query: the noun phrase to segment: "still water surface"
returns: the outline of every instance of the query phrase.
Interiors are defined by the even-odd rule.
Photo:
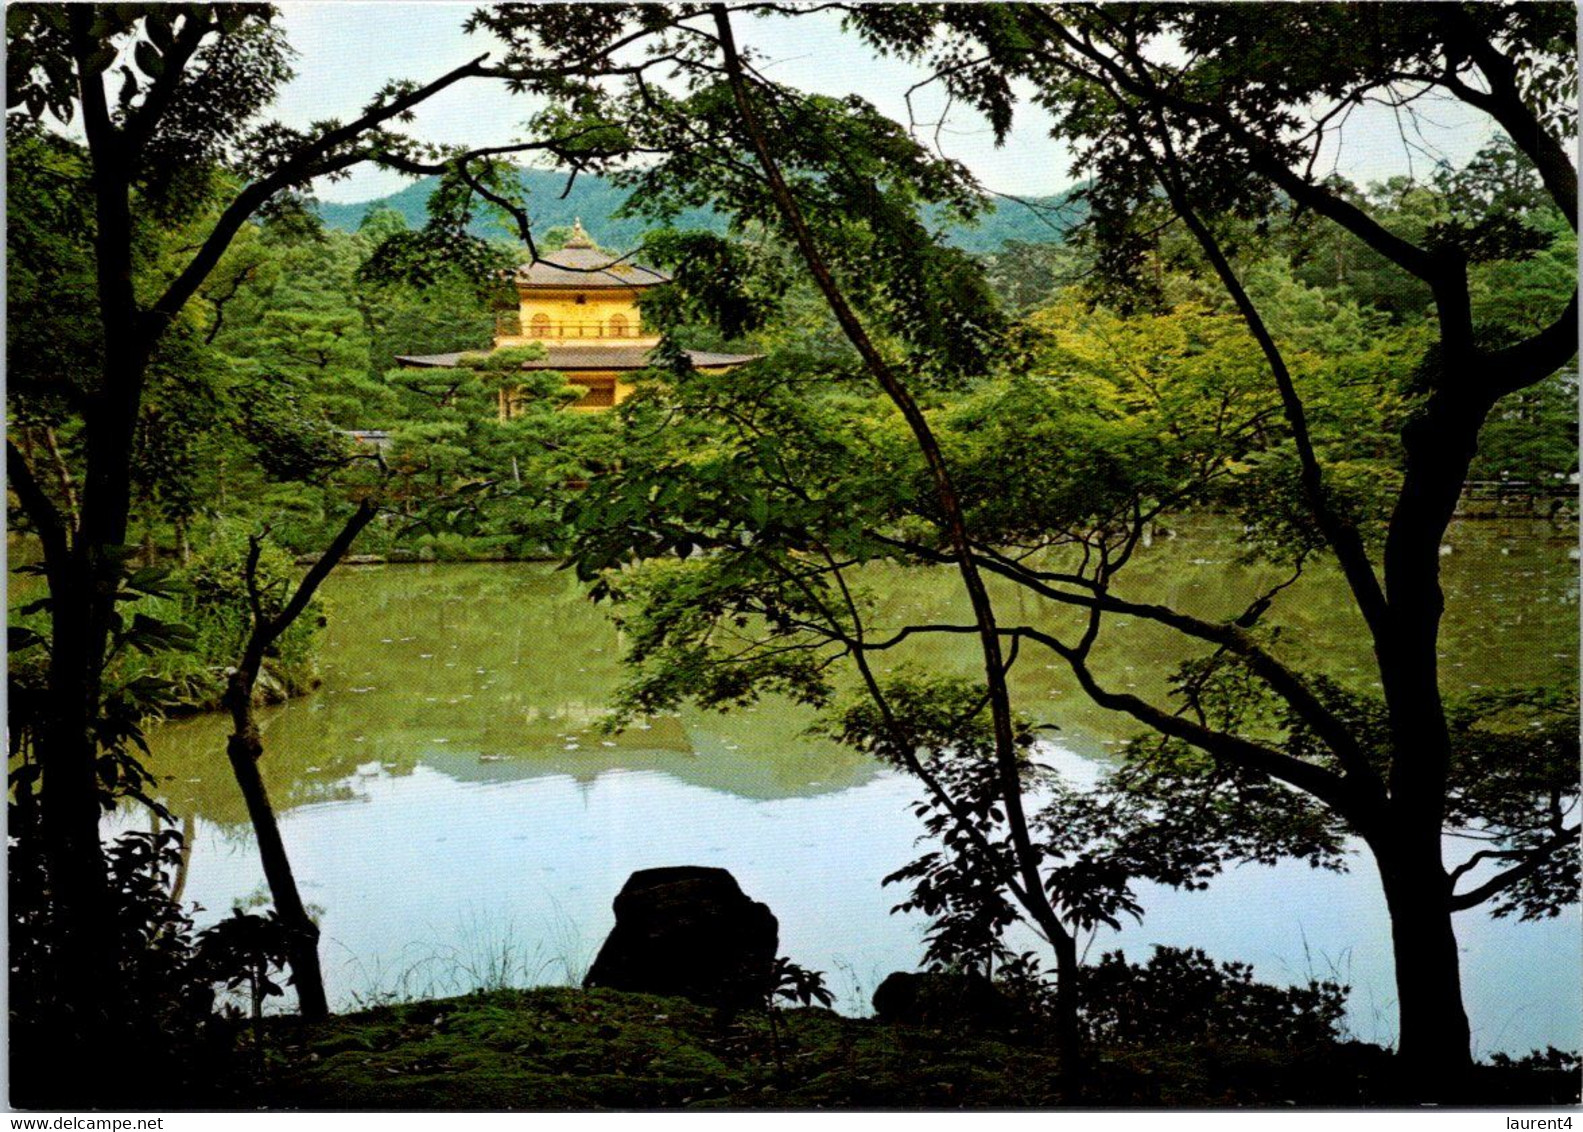
[[[620,678],[620,634],[568,575],[538,564],[401,566],[343,569],[325,587],[331,615],[318,693],[263,712],[266,776],[305,898],[319,910],[329,994],[341,1008],[391,995],[459,993],[477,985],[576,981],[612,924],[611,899],[632,870],[675,863],[725,866],[780,918],[781,953],[826,973],[844,1011],[860,1012],[885,973],[918,965],[924,921],[888,911],[902,896],[879,881],[916,853],[911,780],[806,732],[812,716],[781,702],[722,715],[684,710],[611,737],[596,727]],[[1361,1039],[1389,1041],[1394,1029],[1388,926],[1371,863],[1339,877],[1293,865],[1236,868],[1204,894],[1145,889],[1146,921],[1092,941],[1090,957],[1119,946],[1141,959],[1153,943],[1202,947],[1219,958],[1248,960],[1270,982],[1338,976],[1353,986],[1350,1026]],[[1449,607],[1460,614],[1444,633],[1447,689],[1577,679],[1577,576],[1572,533],[1539,525],[1481,522],[1456,529],[1445,565]],[[1579,1045],[1583,1014],[1579,919],[1576,910],[1552,922],[1518,925],[1467,912],[1459,921],[1469,1008],[1481,1052]],[[204,923],[266,893],[251,830],[224,757],[225,720],[213,715],[159,726],[149,737],[167,801],[186,820],[192,852],[182,897],[202,904]],[[1136,565],[1127,596],[1172,603],[1212,617],[1234,612],[1275,575],[1236,563],[1224,534],[1207,527],[1159,541]],[[1093,776],[1133,728],[1087,703],[1063,672],[1030,653],[1013,673],[1019,708],[1060,727],[1041,758],[1079,779]],[[1283,594],[1272,614],[1303,661],[1366,685],[1368,659],[1335,577],[1318,574]],[[1177,646],[1155,626],[1118,624],[1102,668],[1107,682],[1157,695]],[[884,618],[952,617],[957,599],[950,577],[885,570],[866,579]],[[905,658],[971,672],[975,655],[961,639],[927,645]],[[1060,625],[1067,614],[1006,594],[1002,618]]]

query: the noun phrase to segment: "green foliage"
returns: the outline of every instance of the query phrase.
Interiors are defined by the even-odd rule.
[[[1083,1021],[1095,1043],[1103,1047],[1156,1047],[1180,1043],[1204,1046],[1254,1045],[1276,1049],[1302,1049],[1338,1043],[1349,988],[1330,981],[1311,980],[1306,986],[1283,988],[1254,981],[1252,966],[1238,962],[1213,963],[1201,950],[1157,946],[1146,965],[1128,964],[1122,952],[1109,952],[1084,972],[1081,984]]]
[[[282,996],[284,991],[271,977],[272,973],[284,970],[289,960],[289,930],[272,909],[265,915],[255,915],[236,908],[231,916],[204,930],[197,940],[197,957],[210,979],[232,990],[247,987],[255,1014],[259,1012],[265,998]]]
[[[1578,854],[1568,851],[1544,852],[1545,845],[1567,844],[1566,820],[1580,805],[1578,697],[1574,688],[1505,688],[1484,690],[1451,703],[1449,712],[1454,758],[1447,820],[1479,840],[1499,865],[1534,857],[1538,866],[1502,889],[1495,897],[1490,915],[1531,920],[1555,917],[1575,901],[1580,879]]]
[[[827,1008],[833,1005],[834,997],[826,987],[824,973],[807,969],[793,962],[784,956],[777,956],[774,962],[772,1000],[783,999],[787,1002],[809,1006],[816,1002]]]
[[[207,1097],[219,1103],[221,1082],[231,1073],[232,1034],[215,1011],[214,986],[244,980],[259,960],[254,948],[232,946],[239,933],[229,922],[198,932],[190,911],[171,899],[174,877],[185,869],[187,848],[176,830],[160,829],[124,833],[107,846],[109,920],[100,941],[118,973],[118,1003],[103,1005],[119,1019],[117,1056],[146,1096],[176,1108]],[[37,799],[14,775],[10,807],[9,900],[11,911],[9,1020],[16,1039],[12,1101],[35,1108],[57,1103],[58,1067],[40,1063],[39,1054],[62,1019],[59,988],[52,980],[51,953],[57,938],[47,869],[33,825]],[[263,918],[248,915],[247,932]]]
[[[772,248],[729,239],[706,232],[683,232],[670,229],[649,232],[644,243],[645,253],[670,273],[672,281],[643,295],[644,318],[665,329],[691,321],[717,327],[725,339],[736,339],[749,332],[762,329],[779,308],[791,278],[786,257]]]
[[[210,1005],[207,984],[193,968],[192,920],[168,895],[170,877],[182,862],[180,834],[170,830],[125,833],[107,849],[114,919],[103,943],[122,975],[121,991],[139,1007],[130,1017],[141,1017],[148,1029],[144,1039],[161,1039],[190,1030],[190,1022],[207,1014]],[[50,1011],[58,1009],[49,975],[49,951],[54,934],[46,865],[42,854],[28,836],[36,814],[30,785],[13,792],[11,835],[22,849],[13,853],[10,871],[12,997],[10,1006],[12,1020],[28,1030],[48,1026]]]
[[[143,714],[167,714],[217,708],[226,689],[226,671],[238,662],[253,627],[253,613],[244,575],[253,531],[242,521],[217,522],[188,566],[169,573],[170,585],[153,596],[143,597],[135,607],[131,631],[145,634],[162,626],[179,626],[184,635],[179,648],[139,646],[136,655],[124,655],[114,674],[120,687],[135,689],[151,681],[161,687],[160,699],[142,703]],[[271,702],[302,693],[318,685],[316,652],[327,619],[323,599],[315,598],[306,611],[281,635],[264,659],[257,693]],[[289,552],[264,535],[257,570],[260,609],[265,619],[280,615],[301,573]]]
[[[68,418],[72,399],[89,387],[103,349],[95,332],[91,243],[94,224],[85,153],[78,147],[23,115],[7,116],[7,196],[12,202],[7,221],[7,388],[13,431],[38,423],[61,424]]]

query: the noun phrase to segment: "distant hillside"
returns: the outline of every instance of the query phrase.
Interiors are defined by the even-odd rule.
[[[536,169],[523,169],[521,175],[533,221],[539,229],[570,224],[578,217],[602,245],[615,248],[635,247],[650,224],[639,218],[618,218],[614,215],[627,195],[603,177],[580,175],[564,199],[565,179],[562,174]],[[1055,243],[1082,217],[1079,207],[1068,202],[1068,193],[1032,199],[1029,204],[1004,199],[975,227],[955,226],[948,232],[951,242],[970,252],[998,252],[1006,242]],[[436,183],[431,176],[385,197],[357,203],[320,202],[317,212],[328,227],[354,232],[369,210],[384,204],[401,213],[414,228],[427,220],[426,203]],[[723,220],[708,210],[691,210],[678,218],[677,227],[723,230]],[[481,221],[474,225],[478,235],[514,238],[515,232],[504,224]]]

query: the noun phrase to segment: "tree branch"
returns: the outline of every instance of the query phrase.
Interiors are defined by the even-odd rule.
[[[1579,841],[1580,826],[1575,826],[1561,831],[1534,848],[1517,864],[1478,886],[1462,894],[1451,893],[1448,897],[1448,904],[1452,912],[1468,910],[1535,872],[1551,854]],[[1463,872],[1459,869],[1452,877],[1453,881]]]
[[[371,109],[347,125],[326,132],[286,160],[266,177],[247,186],[223,212],[200,249],[149,310],[152,325],[160,328],[173,319],[214,268],[242,225],[277,192],[303,180],[376,158],[372,153],[353,153],[330,158],[332,152],[392,118],[400,117],[413,107],[463,79],[481,75],[485,53],[427,85],[401,95],[382,105]]]
[[[1120,87],[1133,96],[1212,123],[1241,145],[1249,162],[1298,203],[1340,224],[1383,256],[1432,286],[1442,270],[1436,258],[1412,243],[1390,232],[1358,207],[1303,178],[1267,150],[1262,139],[1247,129],[1233,114],[1211,103],[1194,101],[1181,94],[1162,89],[1147,77],[1148,65],[1136,51],[1127,54],[1127,62],[1143,72],[1143,77],[1133,74],[1108,55],[1073,34],[1037,5],[1019,5],[1046,33],[1105,72]],[[1046,56],[1047,60],[1069,71],[1076,70],[1070,59]],[[1092,73],[1078,72],[1091,79]]]
[[[79,504],[70,469],[60,448],[54,428],[45,424],[42,429],[45,447],[50,456],[65,507],[64,519],[69,529],[74,529],[79,521]]]
[[[378,506],[370,500],[364,499],[319,558],[313,563],[280,613],[272,619],[265,619],[257,601],[256,574],[259,545],[256,541],[249,554],[247,576],[250,598],[254,603],[254,626],[238,669],[246,678],[246,689],[249,694],[266,651],[292,624],[310,603],[318,588],[344,556],[358,535],[378,513]]]
[[[1045,646],[1065,660],[1087,695],[1100,706],[1124,713],[1165,735],[1182,740],[1219,759],[1270,776],[1302,790],[1325,802],[1361,831],[1377,824],[1378,808],[1351,783],[1338,774],[1241,737],[1214,730],[1164,710],[1132,694],[1113,692],[1100,685],[1080,653],[1048,633],[1026,628],[1021,634]]]
[[[182,11],[183,27],[174,37],[169,49],[161,53],[163,68],[146,95],[142,105],[128,111],[122,131],[129,158],[134,162],[140,162],[143,152],[179,89],[188,64],[206,36],[218,26],[207,18],[209,13],[205,11],[201,20],[195,12],[203,10],[199,8]]]
[[[1323,704],[1297,673],[1286,666],[1238,626],[1205,621],[1164,606],[1123,600],[1104,590],[1081,595],[1052,586],[1037,572],[998,556],[983,556],[978,561],[983,568],[1017,583],[1050,600],[1082,608],[1139,617],[1174,629],[1183,634],[1216,645],[1244,659],[1250,670],[1287,702],[1298,715],[1336,755],[1354,786],[1367,796],[1382,799],[1383,784],[1346,725]],[[943,559],[929,549],[879,535],[880,540],[926,558]],[[1070,579],[1074,583],[1092,587],[1085,579]]]
[[[1505,396],[1537,383],[1565,365],[1578,351],[1579,329],[1579,300],[1576,287],[1566,308],[1557,319],[1534,335],[1517,344],[1490,354],[1488,360],[1490,372],[1501,375],[1495,380],[1496,397]]]
[[[1490,115],[1533,163],[1545,187],[1575,232],[1578,227],[1578,178],[1573,155],[1545,129],[1537,114],[1523,101],[1517,80],[1516,62],[1501,53],[1457,5],[1449,5],[1442,9],[1449,39],[1467,52],[1490,86],[1488,94],[1479,92],[1449,74],[1440,83],[1466,102]]]
[[[46,567],[53,571],[64,565],[69,551],[69,536],[59,510],[44,490],[28,465],[26,459],[13,441],[7,439],[7,481],[40,539],[44,551]]]
[[[1192,233],[1238,309],[1267,362],[1276,384],[1299,458],[1303,491],[1314,517],[1341,566],[1354,597],[1378,647],[1387,632],[1387,609],[1385,597],[1358,530],[1334,511],[1326,492],[1322,470],[1308,427],[1305,408],[1283,356],[1257,309],[1216,239],[1192,207],[1172,167],[1155,160],[1156,173],[1171,199],[1175,210]],[[1168,132],[1160,120],[1160,139],[1169,160],[1176,161]],[[1135,118],[1131,120],[1135,131],[1141,129]]]

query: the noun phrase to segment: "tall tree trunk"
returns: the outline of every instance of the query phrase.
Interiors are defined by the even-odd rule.
[[[1423,852],[1422,839],[1391,834],[1389,842],[1374,847],[1390,918],[1398,1000],[1399,1034],[1398,1053],[1407,1100],[1454,1103],[1461,1099],[1471,1064],[1469,1021],[1462,1002],[1459,955],[1447,895],[1447,879],[1438,851]],[[1438,843],[1439,829],[1432,831]]]
[[[190,808],[182,817],[182,838],[179,862],[173,880],[170,896],[171,902],[179,905],[183,897],[189,876],[193,841],[195,837],[195,820]]]
[[[49,997],[61,1009],[57,1032],[66,1048],[62,1055],[101,1056],[106,1050],[117,996],[116,947],[105,938],[113,919],[99,829],[101,810],[96,764],[99,752],[94,727],[99,700],[98,667],[85,644],[91,639],[88,603],[73,602],[68,594],[86,592],[87,582],[77,570],[67,570],[75,580],[50,587],[58,596],[52,615],[52,649],[46,708],[35,743],[35,754],[42,771],[38,805],[59,960],[52,965]]]
[[[1476,448],[1478,432],[1493,402],[1472,399],[1461,393],[1471,375],[1450,368],[1425,411],[1402,430],[1407,472],[1387,531],[1383,575],[1389,607],[1389,630],[1376,644],[1379,669],[1390,720],[1392,755],[1390,775],[1391,825],[1375,848],[1392,925],[1403,1081],[1416,1101],[1456,1101],[1471,1066],[1470,1029],[1464,1006],[1442,841],[1452,750],[1438,672],[1439,631],[1445,603],[1440,578],[1439,547],[1450,524]]]
[[[1080,986],[1081,972],[1075,937],[1063,930],[1049,939],[1056,958],[1056,1047],[1061,1055],[1059,1071],[1064,1088],[1063,1102],[1072,1103],[1080,1099],[1083,1089],[1085,1052],[1079,1025]]]
[[[238,666],[229,679],[225,701],[233,720],[233,732],[227,741],[227,755],[250,814],[275,909],[289,933],[289,959],[301,1014],[307,1020],[323,1020],[329,1014],[317,949],[319,932],[303,904],[258,764],[264,749],[253,713],[252,694],[266,652],[307,608],[316,591],[377,512],[374,502],[365,499],[299,584],[278,615],[269,618],[263,611],[256,572],[263,543],[262,537],[252,537],[244,574],[253,616],[253,627]]]
[[[275,910],[288,932],[288,955],[301,1016],[315,1022],[328,1017],[328,1007],[317,949],[319,931],[303,904],[259,767],[263,748],[251,707],[251,683],[240,669],[232,675],[229,694],[235,729],[227,743],[227,754],[237,782],[246,803]]]

